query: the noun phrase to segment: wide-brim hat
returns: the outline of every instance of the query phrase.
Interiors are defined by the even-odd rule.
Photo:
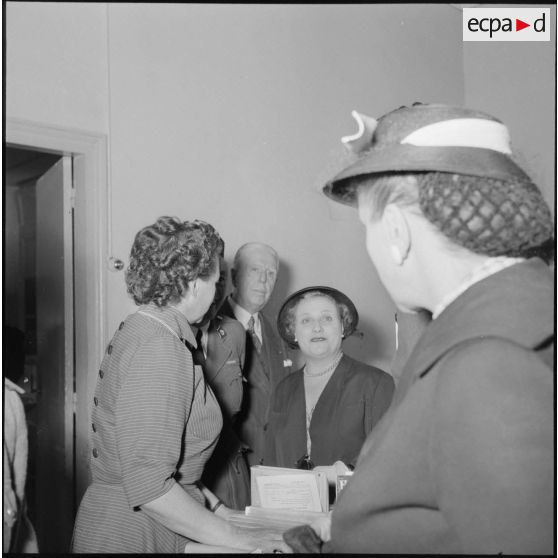
[[[378,120],[353,111],[352,115],[357,121],[359,128],[356,134],[341,138],[347,149],[354,154],[353,160],[323,187],[324,194],[333,200],[352,206],[357,204],[355,188],[346,180],[355,176],[413,172],[444,172],[508,180],[530,180],[529,176],[512,160],[509,133],[507,129],[500,121],[488,114],[462,107],[438,104],[424,104],[416,103],[410,107],[403,106],[383,116]]]
[[[299,290],[290,295],[283,303],[278,314],[277,323],[278,331],[284,341],[292,348],[298,348],[298,343],[295,342],[292,334],[288,331],[287,322],[287,318],[289,310],[296,306],[303,295],[309,292],[318,291],[333,298],[338,303],[342,303],[348,308],[350,316],[350,324],[345,328],[344,333],[345,337],[349,336],[355,331],[358,324],[359,316],[356,307],[349,297],[337,289],[326,286],[311,286]]]

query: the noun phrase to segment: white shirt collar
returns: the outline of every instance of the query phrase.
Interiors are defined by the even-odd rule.
[[[254,329],[256,334],[262,343],[263,341],[262,337],[261,322],[259,316],[259,312],[254,313],[256,314],[251,314],[245,309],[241,306],[229,295],[229,302],[232,309],[235,317],[243,326],[247,331],[249,319],[253,316],[254,318]]]
[[[524,258],[514,258],[503,256],[491,257],[482,264],[473,270],[458,287],[454,289],[444,296],[434,309],[432,315],[432,319],[436,319],[444,310],[448,306],[464,292],[476,283],[514,264],[524,261]]]

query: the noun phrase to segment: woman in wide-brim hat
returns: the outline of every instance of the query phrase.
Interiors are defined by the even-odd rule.
[[[357,158],[324,187],[326,196],[357,207],[366,231],[366,248],[387,291],[401,310],[429,310],[433,318],[416,344],[402,372],[392,406],[364,444],[354,474],[340,495],[332,514],[330,534],[324,524],[319,530],[326,552],[397,554],[552,554],[554,537],[554,439],[554,277],[546,262],[554,245],[552,216],[540,192],[512,157],[507,127],[490,115],[459,107],[419,104],[394,110],[377,121],[359,116],[360,132],[343,140],[357,148]]]
[[[358,323],[358,312],[350,299],[337,289],[323,286],[311,286],[293,293],[283,304],[278,316],[278,330],[283,339],[293,348],[299,349],[305,360],[305,366],[281,380],[273,395],[268,426],[268,464],[285,467],[312,468],[316,466],[336,466],[328,470],[330,481],[334,480],[336,473],[342,473],[353,467],[364,440],[391,403],[395,383],[390,375],[379,369],[355,360],[343,353],[342,340],[354,332]]]

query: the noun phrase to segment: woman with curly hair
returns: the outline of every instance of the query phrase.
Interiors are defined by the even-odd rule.
[[[183,222],[173,217],[161,217],[155,223],[140,230],[135,238],[126,275],[127,289],[140,308],[122,322],[108,346],[99,371],[93,404],[91,427],[91,463],[92,481],[80,505],[74,530],[73,551],[88,553],[182,553],[189,541],[246,551],[280,549],[282,544],[249,534],[225,521],[230,511],[199,482],[205,463],[214,449],[222,424],[221,412],[211,389],[206,385],[201,368],[193,365],[192,353],[196,341],[189,324],[199,321],[212,303],[219,274],[220,237],[211,225],[201,221]]]

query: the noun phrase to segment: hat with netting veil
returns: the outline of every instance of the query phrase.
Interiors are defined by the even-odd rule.
[[[347,187],[346,179],[362,175],[409,172],[422,172],[435,171],[501,179],[518,179],[530,181],[529,176],[512,160],[509,134],[507,128],[497,119],[485,113],[461,107],[437,104],[424,104],[416,103],[410,107],[403,106],[386,114],[378,120],[354,111],[352,115],[360,126],[356,134],[343,137],[342,141],[348,150],[358,157],[326,184],[323,190],[328,197],[345,204],[356,205],[355,192]]]
[[[356,188],[362,180],[382,175],[411,174],[416,176],[419,189],[419,205],[425,217],[450,239],[474,252],[495,256],[501,255],[520,256],[550,241],[554,232],[550,211],[539,190],[513,159],[508,129],[502,122],[483,112],[449,105],[416,103],[410,107],[401,107],[377,119],[352,111],[359,127],[356,134],[341,139],[354,158],[348,165],[323,187],[325,195],[338,202],[353,206],[357,205]]]

